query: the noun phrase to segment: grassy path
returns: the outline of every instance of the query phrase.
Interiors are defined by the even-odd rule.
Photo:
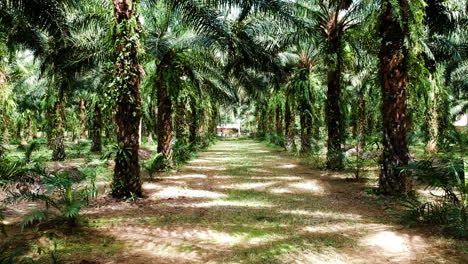
[[[145,182],[143,186],[149,198],[137,202],[137,206],[101,200],[95,208],[88,209],[85,213],[90,219],[89,242],[82,235],[83,243],[89,244],[89,249],[68,250],[72,259],[93,259],[99,263],[289,263],[462,263],[467,260],[450,240],[426,235],[421,230],[407,229],[392,222],[378,204],[375,197],[364,195],[363,184],[346,181],[344,176],[310,169],[279,150],[251,140],[220,141],[177,173],[161,176],[159,181]]]

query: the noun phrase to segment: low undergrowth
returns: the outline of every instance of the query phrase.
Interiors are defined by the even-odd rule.
[[[418,182],[424,184],[432,197],[415,197],[407,199],[405,205],[408,209],[403,217],[403,221],[409,225],[414,225],[418,223],[434,225],[440,227],[444,232],[457,237],[468,238],[468,183],[466,179],[467,168],[464,159],[450,159],[428,160],[423,160],[414,162],[407,166],[406,170],[410,171]]]

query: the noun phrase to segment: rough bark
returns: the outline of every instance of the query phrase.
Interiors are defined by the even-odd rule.
[[[56,127],[52,128],[53,132],[52,151],[53,149],[52,156],[52,161],[63,161],[66,157],[64,143],[64,135],[65,131],[64,127],[65,113],[65,109],[63,99],[63,95],[58,97],[62,99],[56,101],[54,106],[55,110],[55,117],[54,115],[55,126]]]
[[[173,165],[173,152],[172,148],[173,134],[173,119],[172,121],[173,111],[172,101],[168,92],[167,81],[169,80],[170,70],[169,63],[171,59],[169,54],[163,60],[158,67],[159,71],[159,76],[156,80],[156,88],[158,104],[157,125],[158,142],[157,147],[157,152],[163,155],[167,162],[167,166],[172,167]]]
[[[80,139],[84,139],[87,137],[86,134],[86,103],[84,99],[82,98],[80,98]]]
[[[189,129],[189,141],[191,145],[195,145],[197,142],[197,133],[199,130],[200,125],[199,114],[201,113],[199,113],[194,100],[192,100],[190,106],[191,104],[191,121]]]
[[[439,95],[438,92],[438,88],[436,80],[431,76],[430,78],[431,86],[431,90],[429,94],[429,103],[427,113],[427,127],[428,139],[425,148],[425,152],[428,154],[434,154],[438,153],[439,147],[439,117],[438,110],[439,106],[438,99]]]
[[[284,131],[283,118],[283,112],[281,106],[278,106],[276,109],[276,132],[278,136],[283,136]]]
[[[95,103],[94,110],[93,118],[92,122],[93,126],[91,132],[91,137],[92,141],[91,150],[93,152],[98,152],[102,151],[102,114],[100,106],[98,103]]]
[[[309,104],[305,102],[302,102],[300,117],[301,131],[300,137],[301,141],[301,152],[305,152],[303,153],[310,152],[312,149],[311,145],[312,133],[312,118],[310,110]]]
[[[285,146],[284,146],[287,151],[292,151],[295,149],[294,134],[294,112],[291,105],[290,98],[288,97],[286,98],[285,109]]]
[[[344,157],[342,148],[343,134],[343,120],[340,101],[341,97],[341,75],[343,59],[341,53],[341,40],[339,35],[331,34],[327,41],[327,52],[329,57],[328,61],[329,69],[327,75],[327,84],[326,115],[328,137],[327,142],[327,168],[333,170],[339,170],[344,168]]]
[[[116,155],[115,162],[114,175],[112,185],[112,196],[119,198],[127,198],[137,196],[142,196],[138,151],[139,147],[139,125],[141,116],[140,82],[142,73],[142,69],[138,59],[138,39],[140,34],[140,30],[137,17],[135,1],[131,0],[114,0],[114,12],[116,23],[116,27],[114,35],[116,52],[116,59],[114,67],[116,82],[115,88],[117,95],[117,106],[115,118],[117,126],[117,141],[119,150]]]
[[[261,108],[257,113],[257,125],[258,123],[257,129],[257,133],[260,137],[265,135],[267,131],[267,112],[265,108]]]
[[[404,44],[405,37],[407,34],[406,21],[408,6],[407,0],[399,0],[403,29],[394,13],[393,7],[390,0],[385,0],[382,4],[382,12],[380,16],[380,27],[379,31],[381,38],[381,45],[379,53],[381,85],[382,95],[383,141],[383,147],[382,166],[379,179],[379,187],[381,192],[385,194],[406,194],[411,191],[412,186],[409,175],[399,168],[408,164],[409,158],[407,139],[407,90],[408,74],[407,63],[408,51]]]
[[[211,110],[212,116],[211,114],[209,133],[212,133],[217,134],[217,126],[219,122],[219,113],[218,106],[216,105],[212,105],[212,112]]]
[[[357,161],[356,176],[355,174],[356,179],[360,179],[361,161],[362,151],[364,147],[365,143],[364,131],[365,121],[365,113],[366,103],[365,94],[362,92],[359,96],[358,104],[357,123],[356,133],[357,139],[357,148],[356,146]]]
[[[175,136],[178,142],[185,144],[189,141],[189,131],[188,127],[189,127],[188,115],[186,107],[184,98],[180,98],[178,101],[177,105],[175,107],[175,113],[174,128]]]

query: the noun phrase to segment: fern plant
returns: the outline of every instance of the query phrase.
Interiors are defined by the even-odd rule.
[[[76,226],[79,215],[81,209],[89,204],[90,197],[94,199],[97,195],[97,189],[95,185],[95,174],[91,181],[91,185],[84,188],[80,188],[76,187],[77,180],[68,173],[58,173],[56,174],[48,174],[44,176],[41,183],[45,186],[46,190],[42,193],[38,193],[30,190],[22,190],[11,194],[4,202],[9,204],[24,200],[36,202],[43,202],[45,206],[45,209],[32,210],[30,213],[23,217],[21,224],[22,229],[27,226],[37,222],[41,223],[50,217],[48,216],[54,213],[54,209],[60,213],[60,217],[64,219],[70,226]]]
[[[417,180],[432,190],[441,190],[443,195],[438,195],[431,193],[434,197],[431,201],[423,202],[415,198],[408,198],[403,205],[408,208],[403,217],[404,222],[409,224],[420,223],[430,224],[440,226],[444,230],[453,235],[460,237],[468,237],[468,185],[465,176],[466,168],[464,168],[464,161],[459,159],[450,159],[443,161],[425,160],[414,162],[405,167],[405,170],[410,171]]]
[[[102,157],[102,159],[109,160],[113,157],[120,157],[122,158],[124,162],[128,163],[130,161],[129,154],[129,148],[127,148],[121,143],[119,144],[115,144],[108,150],[105,153]]]
[[[39,146],[39,141],[34,140],[28,144],[25,149],[24,157],[20,159],[14,159],[6,157],[6,155],[0,155],[0,186],[15,182],[34,182],[35,176],[41,176],[45,174],[44,168],[40,162],[31,160],[32,154]]]
[[[167,166],[167,162],[164,157],[165,156],[160,153],[156,153],[148,160],[142,164],[143,168],[147,170],[150,174],[151,175],[159,171],[163,171]]]

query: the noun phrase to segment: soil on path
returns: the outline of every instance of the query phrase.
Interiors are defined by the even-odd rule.
[[[345,175],[313,170],[278,149],[250,140],[218,142],[178,172],[159,176],[153,181],[142,184],[148,198],[134,204],[118,203],[102,199],[92,208],[87,209],[84,213],[89,219],[93,236],[112,238],[119,249],[98,258],[93,257],[100,248],[90,250],[89,255],[78,257],[99,263],[249,263],[468,263],[462,249],[454,246],[457,242],[430,234],[428,230],[408,229],[398,225],[376,198],[364,193],[365,184],[347,181]],[[78,255],[71,252],[68,258],[76,260]]]

